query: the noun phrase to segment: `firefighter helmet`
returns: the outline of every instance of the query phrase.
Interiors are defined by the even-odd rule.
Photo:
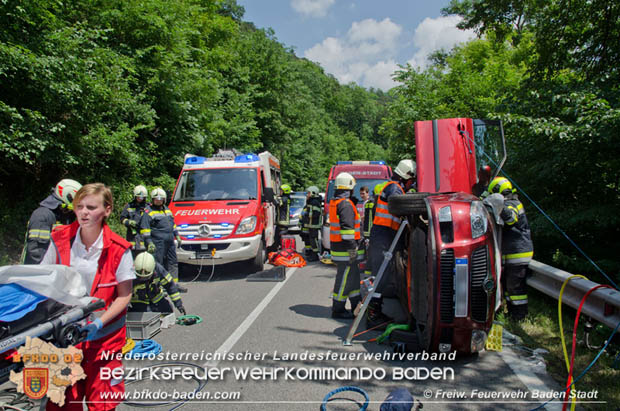
[[[290,194],[292,190],[289,184],[283,184],[281,187],[283,193],[286,194]]]
[[[166,199],[166,192],[161,188],[160,187],[153,189],[151,192],[151,199],[154,200],[161,200],[165,201]]]
[[[150,277],[154,273],[156,263],[153,255],[147,252],[142,252],[136,256],[134,263],[136,274],[139,278],[146,279]]]
[[[56,197],[62,201],[67,206],[71,205],[75,196],[77,192],[83,186],[78,182],[71,179],[62,179],[55,187],[55,193]]]
[[[404,180],[408,180],[414,178],[416,174],[416,163],[412,160],[406,159],[400,161],[395,169],[394,168],[394,173],[401,177]]]
[[[336,189],[353,190],[355,186],[356,182],[355,178],[350,174],[346,172],[342,172],[336,177],[335,182]]]
[[[145,186],[141,185],[138,185],[134,187],[133,191],[134,197],[138,198],[136,197],[146,198],[148,194],[148,192]]]
[[[375,185],[373,192],[376,196],[380,195],[380,194],[387,183],[387,181]]]
[[[490,193],[494,193],[507,194],[514,192],[513,187],[510,181],[504,177],[498,176],[492,180],[489,186],[487,191]]]
[[[315,197],[319,196],[319,191],[318,187],[314,186],[311,186],[307,188],[307,190],[311,197]]]

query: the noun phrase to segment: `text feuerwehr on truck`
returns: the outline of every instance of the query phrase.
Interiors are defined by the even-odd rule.
[[[257,154],[241,154],[235,151],[220,150],[215,156],[209,158],[187,154],[169,206],[182,239],[181,247],[177,251],[179,264],[221,264],[240,261],[249,261],[251,271],[261,271],[266,257],[266,249],[273,244],[275,232],[275,216],[274,193],[279,193],[280,181],[280,167],[279,160],[268,152]]]

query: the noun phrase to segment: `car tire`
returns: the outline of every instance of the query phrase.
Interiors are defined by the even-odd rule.
[[[411,300],[412,316],[415,320],[420,330],[420,339],[418,342],[421,348],[429,351],[431,343],[435,309],[437,300],[435,283],[432,278],[432,267],[429,274],[428,255],[427,234],[426,230],[420,227],[415,227],[411,233],[409,241],[409,247],[410,261],[412,265],[410,269],[411,277]]]
[[[431,193],[406,193],[408,194],[395,195],[389,196],[388,209],[391,214],[397,216],[422,215],[422,217],[427,218],[427,209],[425,199]]]

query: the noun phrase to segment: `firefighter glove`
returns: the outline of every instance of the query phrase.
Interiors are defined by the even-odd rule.
[[[86,341],[90,341],[96,338],[97,331],[101,329],[103,326],[103,324],[100,318],[96,318],[93,322],[90,323],[83,327],[82,326],[81,332],[87,334],[85,340]]]
[[[178,235],[176,236],[177,248],[180,248],[181,246],[181,242],[182,240],[180,235]]]
[[[350,249],[349,251],[348,249],[349,258],[349,262],[352,263],[356,261],[357,259],[357,250],[355,249]]]
[[[130,220],[128,221],[129,227],[133,228],[137,228],[137,222],[134,220]]]
[[[154,254],[156,250],[156,247],[154,243],[149,243],[151,244],[148,244],[147,250],[150,254]]]

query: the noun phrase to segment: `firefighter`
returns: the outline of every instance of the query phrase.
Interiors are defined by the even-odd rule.
[[[305,250],[306,259],[310,262],[319,260],[319,233],[322,223],[322,200],[320,196],[318,187],[314,186],[309,186],[307,190],[308,195],[305,207],[302,213],[302,234],[304,234]]]
[[[332,260],[337,264],[337,272],[332,297],[332,318],[350,319],[354,317],[353,312],[361,300],[359,285],[360,281],[358,263],[364,256],[364,248],[360,247],[361,235],[361,220],[357,209],[351,200],[352,192],[355,186],[355,180],[351,174],[344,172],[338,175],[335,180],[336,191],[329,205],[330,237]],[[345,305],[348,298],[351,305],[351,311],[346,310]]]
[[[137,279],[133,285],[130,311],[141,312],[153,311],[152,312],[170,313],[173,311],[170,303],[165,297],[166,292],[174,305],[182,315],[186,314],[177,285],[173,280],[172,276],[168,273],[162,265],[156,262],[153,256],[147,252],[141,252],[135,259],[134,263]]]
[[[73,200],[77,192],[82,186],[77,181],[70,179],[62,179],[55,187],[50,195],[40,202],[40,206],[33,211],[27,225],[26,236],[26,242],[22,256],[22,260],[23,264],[39,264],[48,248],[50,241],[51,232],[61,225],[66,225],[75,221],[75,215],[73,212]]]
[[[276,199],[277,205],[277,209],[276,232],[274,242],[278,248],[281,244],[282,235],[286,233],[288,229],[290,222],[290,196],[292,191],[291,186],[287,184],[283,184],[280,189],[280,195]]]
[[[509,180],[503,177],[497,177],[489,184],[488,193],[501,193],[505,199],[504,206],[500,215],[504,223],[502,235],[502,257],[504,268],[502,279],[502,283],[510,317],[518,321],[524,319],[528,312],[528,302],[526,278],[529,263],[533,257],[533,244],[528,222],[524,208]]]
[[[364,245],[366,249],[366,262],[364,274],[367,277],[372,275],[371,263],[370,258],[370,253],[368,249],[371,230],[376,209],[376,199],[380,194],[382,189],[387,182],[384,183],[376,184],[373,190],[373,195],[369,196],[368,200],[364,204],[364,212],[362,230],[364,241]]]
[[[166,197],[165,191],[161,188],[157,188],[151,191],[151,198],[152,204],[146,206],[140,221],[140,233],[144,238],[149,253],[154,254],[155,260],[164,267],[172,276],[175,283],[178,283],[178,269],[175,239],[179,247],[181,243],[181,238],[177,230],[172,213],[169,208],[165,205]],[[178,285],[179,292],[187,292],[187,288]]]
[[[384,252],[388,250],[400,225],[400,218],[389,213],[388,208],[389,196],[404,194],[404,190],[411,186],[416,176],[416,163],[412,160],[406,159],[400,161],[395,169],[391,180],[384,185],[376,199],[375,213],[370,234],[369,250],[372,275],[377,276],[381,265],[384,259]],[[382,313],[383,293],[389,283],[393,282],[393,261],[390,261],[381,279],[380,283],[376,284],[375,291],[379,295],[372,298],[369,304],[367,312],[367,327],[382,329],[393,319]]]
[[[146,187],[142,185],[137,185],[133,190],[134,199],[130,203],[126,204],[120,215],[121,222],[127,229],[126,236],[126,240],[132,244],[132,252],[135,256],[139,253],[146,250],[142,236],[139,232],[140,222],[142,215],[147,204],[146,199],[148,194]]]

